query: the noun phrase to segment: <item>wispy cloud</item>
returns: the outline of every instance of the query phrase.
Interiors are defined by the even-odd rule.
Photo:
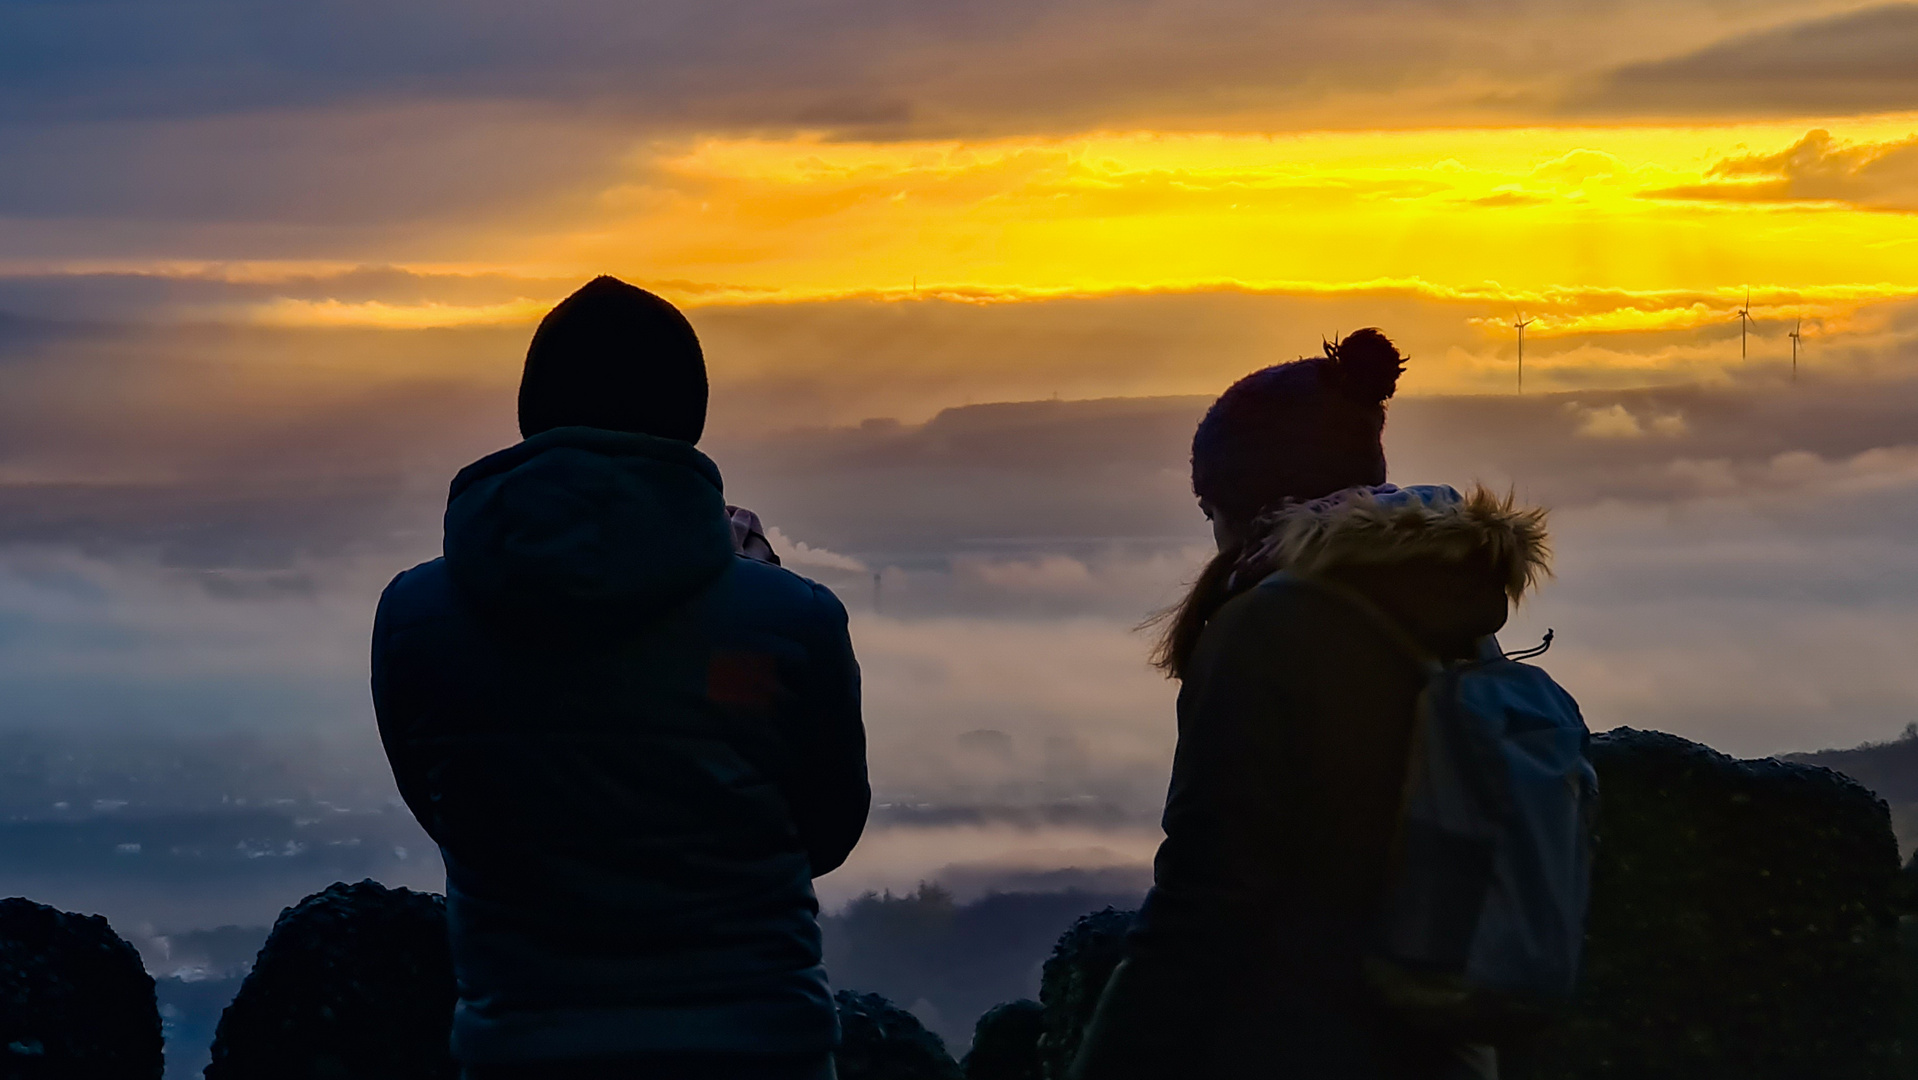
[[[769,543],[784,563],[798,568],[830,570],[852,573],[870,573],[870,567],[860,559],[789,538],[776,526],[767,527],[766,535]]]
[[[294,327],[356,327],[410,329],[482,325],[527,324],[535,322],[554,306],[553,300],[517,298],[500,304],[458,305],[432,302],[397,304],[374,300],[349,302],[332,299],[310,300],[282,297],[240,310],[241,319],[267,326]],[[196,314],[189,309],[180,314],[189,320]]]
[[[1646,191],[1647,197],[1765,203],[1822,202],[1895,213],[1918,213],[1918,136],[1879,142],[1846,142],[1834,139],[1830,132],[1818,128],[1785,150],[1769,154],[1748,154],[1722,159],[1707,171],[1707,182]]]
[[[1577,418],[1576,434],[1581,437],[1602,439],[1641,438],[1649,434],[1668,437],[1680,436],[1686,433],[1687,426],[1682,412],[1657,413],[1647,417],[1633,411],[1620,402],[1602,407],[1580,405],[1574,402],[1567,405],[1568,412]]]

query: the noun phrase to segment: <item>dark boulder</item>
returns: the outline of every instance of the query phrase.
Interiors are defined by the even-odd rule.
[[[961,1072],[940,1038],[907,1011],[896,1006],[880,995],[841,990],[834,997],[842,1032],[841,1046],[836,1054],[838,1080],[960,1080]]]
[[[81,1077],[97,1080],[158,1080],[163,1070],[161,1022],[153,984],[134,947],[116,935],[103,917],[67,913],[22,898],[0,899],[0,1078],[30,1080]]]
[[[455,994],[442,897],[365,882],[353,885],[337,883],[281,913],[238,993],[220,1019],[205,1080],[454,1080],[458,1073],[447,1049]]]
[[[1775,760],[1739,761],[1672,735],[1621,729],[1594,738],[1591,756],[1600,778],[1599,844],[1581,990],[1572,1015],[1530,1046],[1508,1047],[1503,1074],[1510,1080],[1765,1080],[1827,1076],[1861,1080],[1898,1075],[1902,993],[1897,926],[1901,902],[1898,855],[1885,804],[1855,782],[1827,769]]]
[[[1042,969],[1040,999],[1043,1010],[1043,1033],[1039,1042],[1039,1053],[1045,1077],[1060,1080],[1066,1075],[1105,986],[1125,952],[1125,938],[1137,913],[1109,907],[1078,918],[1062,935]]]
[[[1918,853],[1914,853],[1901,872],[1903,912],[1899,919],[1898,932],[1904,987],[1904,1004],[1900,1037],[1901,1047],[1906,1057],[1906,1076],[1918,1076]]]
[[[1037,1001],[1021,999],[995,1006],[980,1017],[976,1025],[971,1047],[961,1063],[966,1080],[1043,1080],[1038,1044],[1044,1029],[1044,1009]]]

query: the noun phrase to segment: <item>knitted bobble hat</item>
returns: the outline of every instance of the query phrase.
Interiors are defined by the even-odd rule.
[[[1200,422],[1191,447],[1194,494],[1232,521],[1247,521],[1284,501],[1317,499],[1351,487],[1385,483],[1386,463],[1381,443],[1386,403],[1393,395],[1406,358],[1380,330],[1368,327],[1324,347],[1324,355],[1272,366],[1242,378],[1217,399]]]

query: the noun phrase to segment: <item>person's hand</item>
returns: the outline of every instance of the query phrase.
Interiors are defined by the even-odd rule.
[[[773,565],[780,565],[780,559],[771,546],[758,516],[753,512],[744,508],[728,505],[726,509],[730,519],[735,551],[750,558]]]

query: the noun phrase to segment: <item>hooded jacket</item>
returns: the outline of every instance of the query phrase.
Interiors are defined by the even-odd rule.
[[[471,464],[454,479],[446,516],[445,556],[398,575],[381,599],[373,636],[372,689],[379,727],[402,797],[440,847],[446,868],[449,927],[458,988],[452,1050],[461,1062],[495,1064],[699,1051],[816,1052],[834,1046],[838,1027],[823,967],[811,879],[840,865],[862,832],[869,804],[858,680],[844,609],[828,590],[778,567],[735,554],[717,467],[687,442],[585,428],[556,428]]]
[[[1543,515],[1480,491],[1464,497],[1449,487],[1362,489],[1283,509],[1258,523],[1258,537],[1241,569],[1259,583],[1226,602],[1208,623],[1187,666],[1178,702],[1178,739],[1152,888],[1132,932],[1127,966],[1109,987],[1077,1077],[1160,1076],[1163,1056],[1191,1077],[1230,1076],[1255,1067],[1272,1075],[1392,1077],[1452,1074],[1384,1061],[1393,1053],[1418,1056],[1365,1015],[1360,968],[1383,892],[1424,673],[1403,639],[1340,593],[1357,592],[1432,655],[1453,660],[1478,656],[1507,619],[1508,606],[1547,568]]]

